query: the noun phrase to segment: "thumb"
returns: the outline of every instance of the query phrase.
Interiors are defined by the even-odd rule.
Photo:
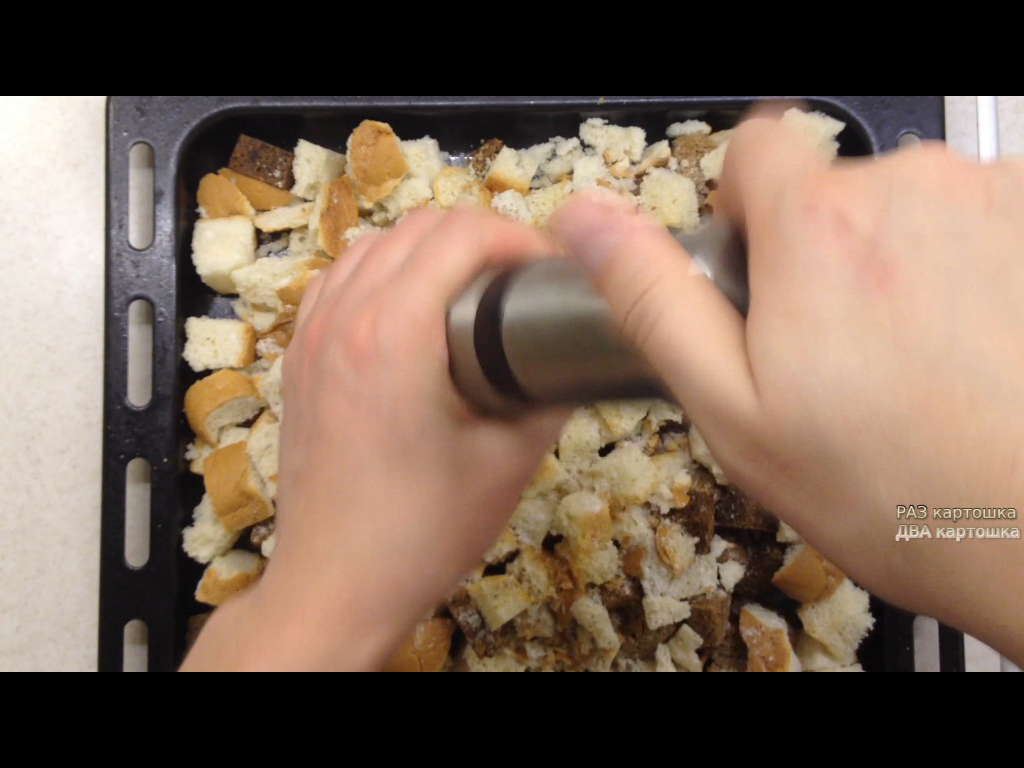
[[[662,225],[619,195],[603,190],[590,190],[573,196],[554,217],[550,227],[569,252],[587,266],[597,287],[611,305],[612,315],[624,337],[648,359],[695,423],[737,424],[747,422],[755,410],[756,398],[746,347],[744,320]]]

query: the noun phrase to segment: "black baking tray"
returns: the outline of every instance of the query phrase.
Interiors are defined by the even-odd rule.
[[[943,96],[510,96],[306,96],[190,97],[118,96],[109,99],[107,117],[107,190],[103,478],[98,666],[101,671],[122,670],[124,626],[133,619],[143,621],[148,631],[148,670],[174,671],[183,658],[187,618],[201,610],[191,595],[202,570],[182,553],[179,534],[202,495],[201,479],[189,473],[182,454],[192,435],[182,415],[183,394],[196,377],[181,360],[186,317],[205,314],[231,316],[230,306],[200,283],[190,261],[191,230],[197,217],[195,193],[200,177],[225,165],[239,134],[245,133],[289,149],[301,138],[342,151],[349,132],[364,118],[388,121],[402,137],[434,136],[449,153],[469,151],[482,140],[497,136],[513,146],[527,146],[557,135],[574,136],[582,119],[599,115],[619,124],[643,126],[651,137],[661,137],[669,123],[700,116],[718,128],[729,127],[755,100],[799,99],[848,123],[840,139],[843,155],[864,155],[893,149],[905,133],[928,139],[944,139]],[[877,627],[862,648],[861,659],[867,671],[914,671],[912,616],[874,600]],[[138,456],[151,464],[151,512],[149,560],[141,568],[130,567],[125,557],[126,466]],[[130,405],[127,395],[128,307],[136,298],[153,304],[152,400],[143,408]],[[154,150],[154,238],[150,247],[137,251],[128,244],[129,188],[129,151],[141,141]],[[963,670],[963,635],[944,627],[940,633],[941,667],[951,671]]]

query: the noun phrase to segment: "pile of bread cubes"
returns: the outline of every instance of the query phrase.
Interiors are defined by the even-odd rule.
[[[578,409],[541,465],[502,534],[479,565],[415,631],[388,669],[424,671],[861,671],[855,653],[873,625],[868,596],[784,524],[732,486],[681,409],[662,400],[599,403]],[[256,581],[273,550],[279,431],[284,412],[280,371],[306,284],[365,233],[386,229],[418,206],[445,209],[458,204],[489,208],[531,226],[545,227],[551,214],[574,191],[599,185],[627,197],[667,226],[694,231],[711,211],[731,134],[695,120],[667,125],[666,138],[648,144],[645,130],[591,118],[580,124],[579,134],[516,150],[493,138],[466,154],[451,157],[430,137],[402,141],[387,124],[367,119],[350,134],[344,153],[300,140],[291,152],[242,135],[227,167],[200,180],[192,252],[194,266],[206,286],[233,297],[236,319],[188,318],[184,358],[196,373],[211,371],[187,391],[184,410],[196,437],[186,451],[191,471],[203,476],[206,491],[183,535],[184,552],[207,567],[194,594],[199,602],[217,607]],[[842,123],[824,115],[791,110],[783,118],[825,154],[836,156]]]

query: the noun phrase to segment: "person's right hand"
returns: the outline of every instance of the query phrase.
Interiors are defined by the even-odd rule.
[[[1024,544],[1019,540],[895,540],[899,525],[928,523],[933,535],[939,527],[1019,527],[1021,521],[897,519],[897,505],[926,505],[932,508],[1024,508],[1024,165],[1012,161],[985,166],[957,157],[940,145],[928,145],[876,159],[828,163],[775,120],[752,119],[738,128],[731,143],[720,192],[725,213],[741,225],[748,239],[752,302],[746,323],[660,226],[610,195],[579,195],[557,214],[552,228],[571,252],[590,266],[626,336],[652,361],[698,428],[731,481],[771,509],[861,584],[884,599],[963,628],[1018,660],[1024,657]]]

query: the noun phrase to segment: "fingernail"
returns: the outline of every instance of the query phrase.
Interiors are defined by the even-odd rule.
[[[636,203],[622,195],[603,188],[595,188],[576,193],[555,215],[550,225],[553,232],[562,242],[567,250],[592,270],[599,270],[621,245],[623,241],[635,235],[638,227],[645,228],[653,221],[640,210]]]

